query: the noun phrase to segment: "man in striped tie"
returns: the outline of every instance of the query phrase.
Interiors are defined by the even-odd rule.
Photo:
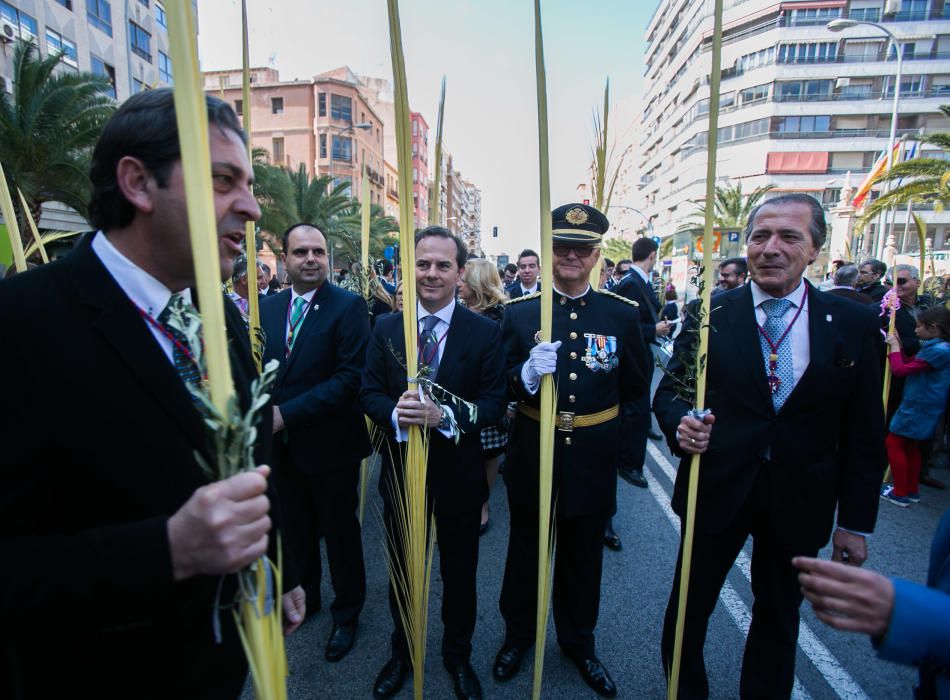
[[[726,576],[749,535],[753,537],[752,581],[755,603],[745,651],[739,693],[741,697],[789,697],[793,686],[801,591],[791,559],[797,555],[814,557],[833,535],[834,559],[859,567],[867,557],[866,537],[874,530],[880,484],[885,463],[878,320],[875,310],[819,291],[803,278],[807,267],[815,261],[827,235],[822,206],[811,196],[793,193],[769,200],[752,211],[745,233],[752,283],[718,294],[710,316],[706,406],[697,407],[681,387],[694,384],[696,332],[688,326],[679,336],[668,370],[655,395],[653,409],[673,451],[682,458],[674,489],[673,508],[684,520],[692,454],[702,454],[679,687],[679,698],[708,698],[709,688],[703,661],[703,647],[708,621]],[[672,659],[680,583],[678,563],[664,625],[663,656],[668,672]],[[689,412],[694,408],[712,411],[701,420]],[[716,694],[736,695],[734,690],[719,689]]]

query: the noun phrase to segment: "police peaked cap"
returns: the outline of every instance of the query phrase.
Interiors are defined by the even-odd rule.
[[[603,213],[591,206],[579,203],[573,203],[560,206],[552,212],[552,240],[556,243],[567,243],[593,245],[598,245],[609,227],[609,221]]]

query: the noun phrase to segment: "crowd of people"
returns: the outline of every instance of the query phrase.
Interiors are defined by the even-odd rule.
[[[282,232],[284,286],[260,263],[253,283],[239,259],[246,223],[260,217],[243,130],[229,105],[207,96],[221,276],[235,291],[225,309],[232,377],[239,405],[248,410],[255,370],[246,319],[248,295],[258,292],[265,359],[280,366],[270,400],[257,427],[253,470],[210,483],[199,462],[214,459],[194,392],[207,380],[172,92],[158,88],[127,99],[106,127],[92,158],[92,232],[64,260],[0,282],[0,326],[28,342],[0,344],[1,366],[16,368],[6,389],[19,406],[0,426],[4,488],[0,492],[0,610],[7,634],[0,653],[0,695],[26,699],[94,692],[100,697],[239,697],[247,667],[230,610],[215,610],[234,595],[233,574],[283,543],[285,633],[321,608],[321,539],[325,542],[333,600],[325,659],[337,663],[353,649],[367,590],[358,508],[360,463],[374,452],[371,433],[379,436],[379,487],[389,567],[405,572],[402,457],[410,427],[427,434],[427,488],[440,556],[442,659],[458,698],[481,698],[484,692],[470,657],[479,601],[476,579],[480,535],[489,527],[488,495],[503,464],[510,527],[499,607],[505,630],[491,669],[496,683],[514,678],[535,641],[539,512],[540,384],[549,374],[557,385],[553,485],[553,618],[557,644],[597,695],[613,698],[619,690],[595,648],[604,550],[623,547],[613,526],[618,478],[643,488],[646,441],[664,438],[680,461],[672,502],[684,526],[692,456],[703,454],[678,696],[704,698],[711,692],[702,653],[707,627],[725,577],[751,534],[753,610],[741,675],[742,697],[791,696],[800,606],[807,597],[829,624],[873,635],[883,654],[921,667],[922,697],[950,697],[948,618],[950,551],[946,518],[934,546],[931,578],[926,589],[861,571],[881,498],[914,500],[926,441],[935,434],[950,382],[949,312],[917,295],[916,271],[897,265],[889,276],[902,301],[896,333],[887,338],[895,381],[888,423],[881,400],[883,350],[876,261],[837,274],[834,293],[823,293],[803,277],[825,242],[824,211],[815,199],[797,194],[774,197],[752,211],[745,234],[748,255],[719,263],[719,286],[708,317],[692,302],[679,309],[675,290],[653,285],[658,245],[648,238],[635,241],[630,259],[607,265],[600,285],[589,284],[609,222],[603,213],[585,204],[566,204],[552,211],[552,270],[530,249],[504,269],[470,256],[462,239],[440,226],[415,232],[415,269],[351,270],[345,285],[332,279],[325,232],[305,221]],[[397,695],[411,670],[403,587],[390,583],[391,649],[370,690],[376,699]],[[401,289],[415,288],[420,389],[408,390]],[[705,412],[695,405],[696,328],[711,325]],[[662,661],[670,669],[681,582],[676,566],[663,630]],[[651,404],[654,353],[675,333],[675,343]],[[553,300],[552,338],[541,339],[541,298]],[[66,346],[75,371],[65,384],[52,371]],[[852,602],[867,588],[883,591],[878,609]],[[814,559],[830,538],[838,565]],[[894,492],[879,490],[889,457],[894,476]],[[850,278],[871,301],[843,298]]]

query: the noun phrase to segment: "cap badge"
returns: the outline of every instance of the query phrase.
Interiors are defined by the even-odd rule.
[[[579,207],[574,207],[567,212],[565,218],[568,223],[577,226],[585,224],[588,221],[589,217],[586,211]]]

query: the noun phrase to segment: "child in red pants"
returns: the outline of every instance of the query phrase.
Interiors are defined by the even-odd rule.
[[[921,341],[921,349],[915,356],[906,358],[902,354],[899,338],[893,333],[887,337],[892,372],[895,376],[907,377],[900,406],[891,421],[885,443],[893,477],[893,487],[882,488],[881,499],[904,508],[920,500],[918,482],[921,463],[919,443],[932,438],[950,390],[950,310],[940,307],[924,310],[917,316],[916,335]]]

